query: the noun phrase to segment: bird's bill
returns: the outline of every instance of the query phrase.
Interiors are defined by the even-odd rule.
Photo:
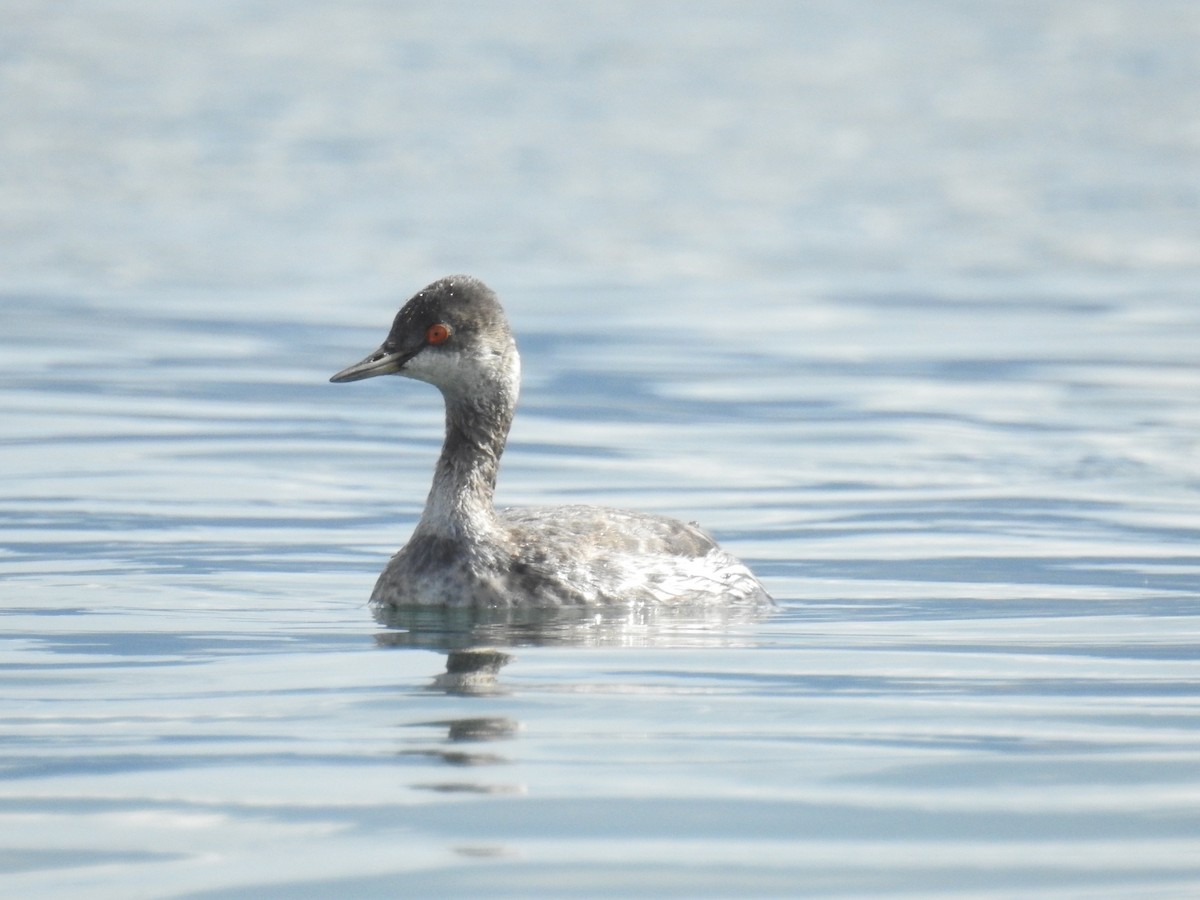
[[[410,356],[400,353],[387,351],[380,348],[359,362],[340,371],[331,377],[330,382],[339,383],[351,382],[382,375],[394,374],[400,371]]]

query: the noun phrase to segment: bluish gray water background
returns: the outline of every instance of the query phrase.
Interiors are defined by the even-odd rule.
[[[0,882],[19,897],[674,896],[1195,896],[1200,887],[1200,11],[1188,2],[834,3],[148,3],[4,3],[0,65]],[[336,387],[326,377],[376,346],[401,300],[428,281],[456,270],[481,275],[503,295],[524,352],[525,389],[499,489],[505,504],[595,501],[697,518],[755,567],[782,605],[762,622],[633,613],[559,622],[375,621],[365,602],[375,574],[407,534],[427,490],[442,423],[435,391],[397,378]],[[485,642],[512,656],[492,684],[439,681],[450,649]]]

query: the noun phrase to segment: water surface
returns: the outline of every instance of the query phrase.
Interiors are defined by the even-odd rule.
[[[137,3],[20,10],[0,65],[8,113],[0,147],[6,238],[0,296],[0,876],[20,897],[647,896],[1188,896],[1200,890],[1200,361],[1194,161],[1195,13],[1189,4],[911,4],[904,15],[863,4],[665,4],[578,12],[528,2],[503,15],[452,2],[440,14],[398,4],[212,4],[190,11]],[[419,515],[442,432],[437,393],[399,378],[330,386],[328,376],[378,345],[400,300],[436,276],[465,268],[492,282],[505,300],[524,355],[524,393],[499,485],[503,504],[611,503],[699,520],[759,573],[781,605],[763,619],[638,609],[562,617],[375,616],[365,602],[376,574]]]

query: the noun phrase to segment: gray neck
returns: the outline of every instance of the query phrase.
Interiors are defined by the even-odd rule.
[[[445,439],[425,508],[417,528],[420,533],[470,542],[486,539],[498,531],[493,501],[499,462],[505,446],[515,407],[516,393],[501,389],[494,392],[482,391],[468,398],[446,394],[446,428]]]

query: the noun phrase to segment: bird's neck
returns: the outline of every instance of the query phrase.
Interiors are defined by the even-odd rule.
[[[494,494],[500,459],[506,444],[516,402],[515,391],[498,390],[494,392],[482,392],[471,398],[446,395],[446,427],[445,438],[426,505],[417,529],[421,533],[467,542],[483,540],[496,535],[499,529],[494,508]]]

